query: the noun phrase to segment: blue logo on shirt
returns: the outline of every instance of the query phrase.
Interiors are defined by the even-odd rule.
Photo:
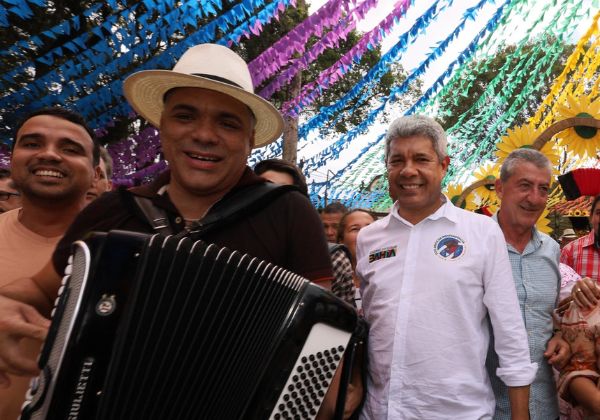
[[[447,260],[456,260],[464,254],[465,249],[465,245],[464,241],[460,238],[456,236],[452,235],[444,235],[438,239],[435,243],[434,248],[434,253],[441,258]]]

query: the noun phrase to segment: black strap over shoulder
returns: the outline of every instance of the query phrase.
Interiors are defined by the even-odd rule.
[[[263,208],[274,199],[287,192],[295,191],[299,191],[297,187],[292,185],[281,185],[268,182],[252,185],[225,197],[214,205],[203,219],[191,225],[189,229],[189,236],[196,236],[204,234],[226,224],[232,223]]]
[[[226,196],[215,204],[201,221],[193,223],[187,230],[181,233],[182,236],[199,236],[227,223],[231,223],[260,209],[279,196],[289,191],[298,191],[297,187],[290,185],[280,185],[267,182],[249,186]],[[147,221],[157,233],[166,234],[173,234],[173,229],[169,224],[169,220],[166,211],[155,206],[150,198],[133,196],[133,200]]]

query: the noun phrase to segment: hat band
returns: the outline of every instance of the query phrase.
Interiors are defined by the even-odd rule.
[[[228,79],[221,77],[213,75],[208,74],[196,73],[192,73],[192,75],[201,77],[228,84],[245,90],[242,86]]]

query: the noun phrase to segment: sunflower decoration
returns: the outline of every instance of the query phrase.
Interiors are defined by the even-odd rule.
[[[543,212],[539,218],[536,224],[536,228],[540,231],[544,233],[549,234],[552,232],[552,228],[550,226],[550,221],[547,216],[548,216],[549,212],[548,208],[545,208]]]
[[[451,201],[455,205],[462,194],[464,190],[463,185],[448,184],[445,194]],[[460,207],[467,210],[471,211],[477,208],[473,200],[474,198],[472,193],[469,193],[462,203]]]
[[[600,144],[600,133],[595,127],[575,126],[560,132],[557,136],[561,145],[565,146],[579,156],[583,157],[586,155],[591,158],[596,157]],[[600,119],[600,99],[593,100],[588,96],[574,97],[572,94],[567,95],[566,104],[557,104],[555,110],[557,116],[556,120],[577,117]]]
[[[499,178],[500,165],[493,163],[487,163],[476,170],[472,175],[479,181],[487,181],[492,183],[478,187],[474,191],[480,198],[480,206],[484,206],[492,202],[497,201],[497,199],[494,182]]]
[[[496,154],[498,158],[498,165],[500,165],[513,150],[520,148],[533,148],[533,144],[542,132],[529,124],[521,126],[517,126],[513,129],[507,129],[507,135],[501,137],[501,141],[495,146],[497,147]],[[554,172],[557,171],[559,160],[559,153],[554,142],[546,142],[542,147],[540,151],[550,160]]]
[[[477,195],[475,200],[476,212],[484,215],[491,216],[497,212],[499,207],[499,203],[497,198],[494,194],[494,199],[490,200],[489,199],[484,201],[481,197]]]

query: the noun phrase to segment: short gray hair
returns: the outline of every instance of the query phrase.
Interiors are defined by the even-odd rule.
[[[552,165],[549,159],[542,153],[536,149],[528,148],[520,148],[512,151],[505,160],[502,165],[500,172],[500,180],[503,182],[507,181],[513,174],[516,166],[519,162],[529,162],[541,169],[546,169],[552,174]]]
[[[404,116],[399,118],[392,122],[386,134],[385,141],[385,162],[387,162],[390,149],[390,145],[393,140],[400,138],[406,138],[414,136],[422,136],[430,139],[440,162],[446,158],[447,154],[447,139],[446,134],[442,126],[433,119],[422,115],[414,115],[410,116]]]

